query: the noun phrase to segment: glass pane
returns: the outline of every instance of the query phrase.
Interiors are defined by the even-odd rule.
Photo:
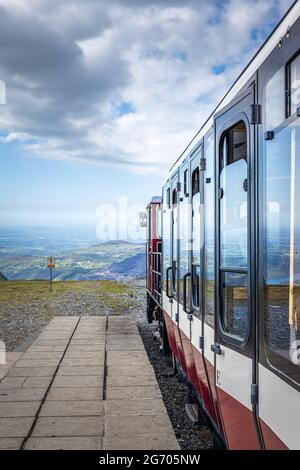
[[[164,190],[163,205],[163,270],[162,274],[163,278],[163,287],[166,291],[166,272],[167,268],[171,266],[171,250],[170,227],[170,209],[168,205],[168,190]]]
[[[274,140],[265,142],[265,207],[263,264],[264,268],[265,296],[265,340],[268,347],[268,355],[271,363],[296,380],[300,381],[300,353],[296,350],[300,345],[300,128],[295,126],[290,126],[277,134]]]
[[[222,171],[220,177],[220,186],[223,191],[223,196],[220,202],[220,237],[221,265],[224,267],[247,268],[247,185],[247,165],[246,161],[242,159],[235,162],[225,167]]]
[[[214,190],[215,186],[214,181],[214,145],[213,134],[211,134],[205,142],[206,169],[205,176],[205,189],[204,187],[205,195],[205,293],[206,303],[205,318],[208,323],[212,325],[214,324],[214,313],[215,309],[214,300],[214,290],[215,292],[214,276],[215,250],[214,245],[215,241],[214,226]]]
[[[173,281],[172,285],[174,294],[176,292],[176,288],[177,284],[176,280],[177,276],[176,269],[177,271],[177,267],[178,245],[178,237],[177,233],[178,227],[178,209],[177,205],[173,207],[173,217],[172,244],[172,257],[173,275],[172,277]]]
[[[266,123],[266,130],[272,130],[280,125],[284,121],[285,117],[285,69],[282,67],[268,82],[266,86],[266,90],[265,105],[266,115],[265,119]]]
[[[241,339],[245,339],[248,331],[248,288],[247,284],[248,280],[248,276],[244,274],[232,273],[226,272],[228,273],[223,273],[223,317],[225,331],[230,334],[238,337]]]
[[[298,55],[294,61],[291,64],[290,70],[291,74],[291,113],[293,114],[297,109],[300,105],[300,55]]]
[[[179,300],[182,305],[183,301],[183,277],[189,270],[189,217],[190,213],[189,209],[189,202],[188,197],[184,197],[179,206],[180,216],[180,224],[179,228],[180,232],[179,234],[180,242],[180,251],[179,282]],[[187,179],[187,175],[186,170],[184,173],[185,176],[182,175],[182,177]]]
[[[200,266],[193,266],[192,285],[192,299],[193,307],[197,309],[199,309],[200,303],[200,277],[201,273]]]
[[[197,193],[192,199],[192,209],[193,213],[192,220],[192,264],[200,264],[200,240],[201,216],[200,197],[200,193]]]

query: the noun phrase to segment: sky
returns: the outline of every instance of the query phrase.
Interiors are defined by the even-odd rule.
[[[258,48],[291,4],[291,0],[0,0],[0,78],[6,89],[6,104],[0,104],[0,226],[94,224],[101,204],[117,205],[120,197],[126,197],[129,206],[135,204],[144,207],[153,195],[159,195],[168,170]]]

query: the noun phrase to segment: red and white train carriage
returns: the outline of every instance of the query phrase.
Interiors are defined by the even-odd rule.
[[[148,207],[147,268],[148,318],[159,320],[165,351],[170,347],[178,369],[185,378],[199,407],[210,423],[218,442],[230,449],[300,449],[300,146],[300,4],[297,0],[173,166],[163,186],[162,200],[155,198]],[[157,231],[161,213],[162,237]]]

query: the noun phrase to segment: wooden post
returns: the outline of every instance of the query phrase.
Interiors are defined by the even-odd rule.
[[[48,263],[47,265],[50,270],[50,292],[52,292],[52,286],[53,272],[53,268],[55,268],[55,259],[53,257],[49,257],[48,259]]]

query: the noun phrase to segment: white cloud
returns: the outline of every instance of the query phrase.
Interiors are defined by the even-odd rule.
[[[291,4],[291,0],[229,0],[221,5],[207,0],[158,0],[146,1],[88,0],[83,3],[75,0],[0,0],[0,51],[1,55],[0,76],[7,82],[7,105],[0,121],[0,126],[9,132],[6,141],[19,140],[27,153],[37,157],[80,161],[95,164],[126,166],[133,171],[164,171],[180,153],[258,46],[262,38],[271,28],[270,22]],[[123,114],[117,111],[122,103],[129,103],[134,112]],[[28,137],[35,138],[36,142],[25,143]]]

